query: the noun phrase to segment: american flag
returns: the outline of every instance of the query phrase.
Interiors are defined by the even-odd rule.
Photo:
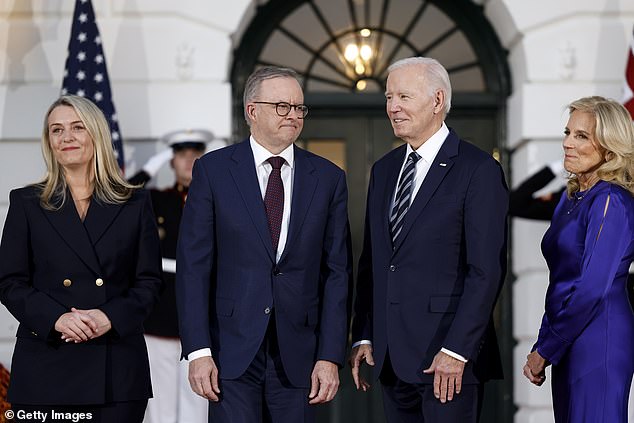
[[[634,121],[634,28],[631,41],[630,39],[629,52],[625,73],[625,83],[624,88],[623,105],[627,108]]]
[[[106,63],[99,31],[96,22],[91,0],[76,0],[68,51],[68,55],[65,67],[61,95],[72,94],[90,99],[102,110],[109,123],[114,151],[120,168],[124,169],[124,159],[123,146],[119,128],[118,121],[112,98]]]

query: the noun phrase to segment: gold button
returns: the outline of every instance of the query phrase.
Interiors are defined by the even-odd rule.
[[[64,279],[63,284],[66,287],[70,287],[72,285],[72,281],[69,279]]]
[[[165,222],[165,218],[163,216],[159,216],[157,219],[157,220],[159,224],[163,224]]]
[[[95,282],[97,286],[102,286],[104,283],[103,279],[101,278],[97,278]]]

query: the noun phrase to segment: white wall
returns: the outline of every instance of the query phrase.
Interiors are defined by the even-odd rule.
[[[122,132],[127,144],[128,170],[136,169],[160,145],[147,141],[174,129],[198,127],[211,129],[218,137],[231,137],[231,100],[228,79],[232,50],[259,1],[235,0],[225,2],[202,0],[113,0],[94,1]],[[628,42],[634,22],[634,0],[479,0],[508,52],[514,87],[508,102],[507,146],[517,149],[512,159],[513,185],[545,163],[561,156],[560,143],[567,102],[582,96],[598,94],[619,99]],[[9,189],[37,180],[43,171],[38,142],[43,112],[59,93],[66,54],[73,4],[70,0],[3,0],[0,4],[0,224],[4,221]],[[515,219],[513,223],[513,258],[515,275],[514,331],[518,344],[515,350],[515,397],[520,410],[515,419],[517,423],[552,422],[549,387],[535,388],[522,378],[521,367],[537,333],[546,284],[547,271],[539,250],[539,242],[547,224]],[[9,365],[16,323],[0,306],[0,362]]]

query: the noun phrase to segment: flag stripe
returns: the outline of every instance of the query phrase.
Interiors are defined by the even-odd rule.
[[[634,28],[630,42],[629,51],[626,67],[625,74],[625,80],[623,100],[623,104],[630,114],[634,121]]]
[[[100,35],[97,25],[91,0],[76,0],[68,49],[68,55],[65,67],[61,93],[77,95],[90,99],[101,109],[109,123],[114,151],[120,168],[124,169],[124,159],[123,146],[116,113],[112,97],[107,68]]]

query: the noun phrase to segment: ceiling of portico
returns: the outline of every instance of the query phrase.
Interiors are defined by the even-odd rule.
[[[465,31],[442,7],[442,2],[402,0],[309,0],[298,6],[274,27],[257,57],[256,65],[275,65],[291,67],[299,72],[304,79],[304,90],[315,92],[382,92],[389,64],[403,57],[422,55],[436,58],[448,69],[455,92],[483,92],[488,90],[483,65]],[[351,45],[359,51],[365,47],[365,56],[350,54],[348,50]]]

